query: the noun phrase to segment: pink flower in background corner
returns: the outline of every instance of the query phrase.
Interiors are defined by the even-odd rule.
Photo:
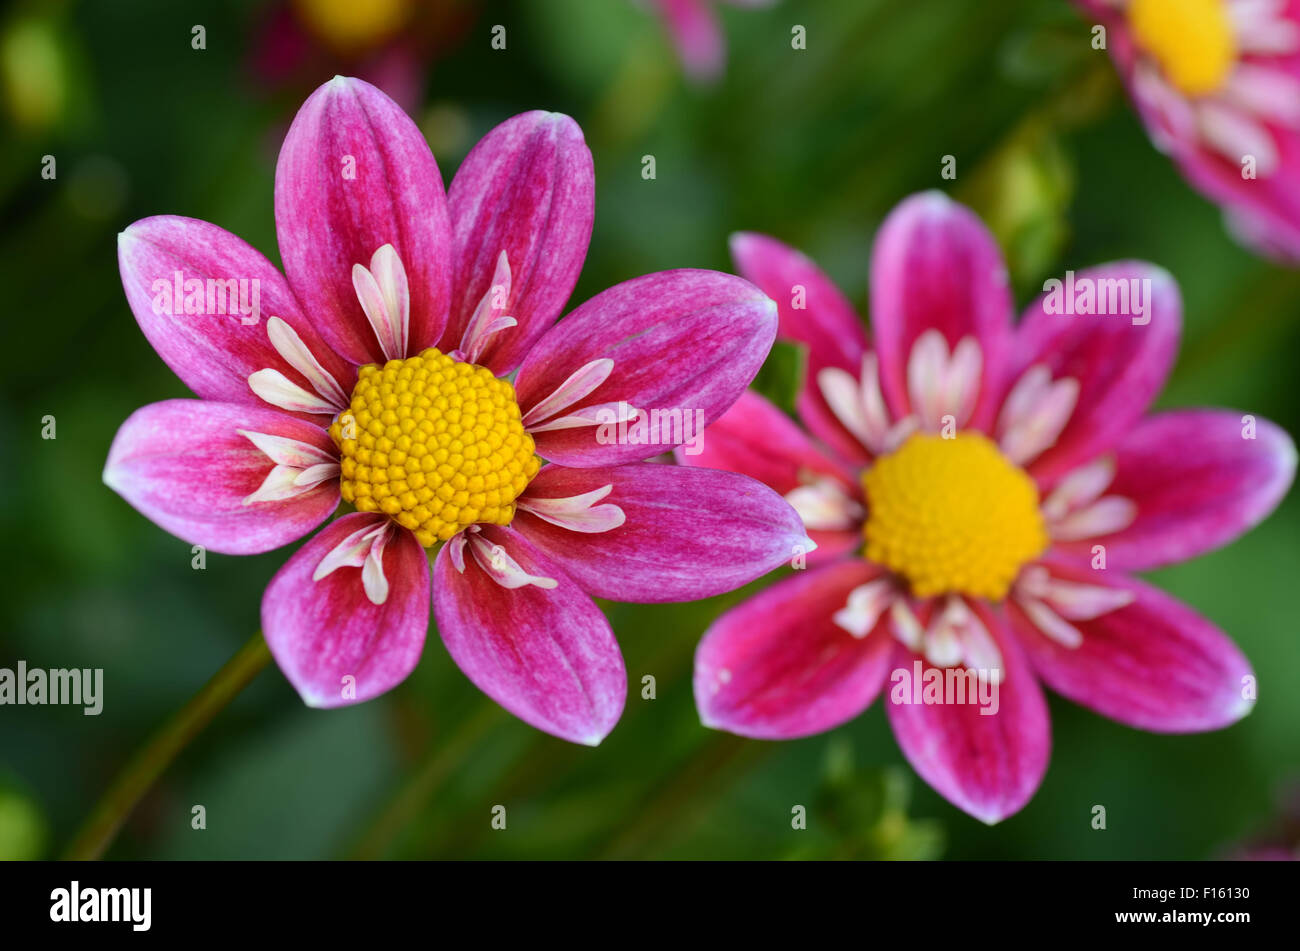
[[[1223,207],[1230,228],[1242,241],[1265,254],[1290,263],[1300,263],[1300,0],[1076,0],[1077,4],[1107,28],[1107,46],[1155,144],[1173,158],[1191,184]]]
[[[819,546],[807,568],[720,616],[697,648],[696,700],[705,725],[757,738],[784,739],[826,731],[860,714],[885,689],[886,711],[901,748],[919,774],[955,805],[991,824],[1017,811],[1033,796],[1047,768],[1051,733],[1040,680],[1069,699],[1135,728],[1156,732],[1193,732],[1226,726],[1250,711],[1254,678],[1246,658],[1222,632],[1178,601],[1127,574],[1190,558],[1233,540],[1272,511],[1292,483],[1297,458],[1291,437],[1270,422],[1219,409],[1145,413],[1172,366],[1180,334],[1181,299],[1172,277],[1152,265],[1122,261],[1071,275],[1032,306],[1014,327],[1006,271],[992,237],[973,213],[937,192],[910,197],[891,213],[876,239],[870,277],[873,343],[845,298],[809,259],[771,238],[743,233],[732,244],[739,271],[779,302],[780,336],[808,346],[809,376],[796,404],[803,429],[760,396],[749,392],[708,431],[703,453],[682,461],[751,474],[788,497]],[[921,701],[898,687],[919,680],[959,681],[996,697],[996,704]]]
[[[335,73],[352,73],[382,90],[409,113],[421,106],[425,84],[434,62],[461,43],[478,14],[478,6],[453,0],[370,0],[364,4],[348,0],[272,0],[254,27],[249,64],[259,87],[295,95],[293,101],[317,85],[320,76]]]
[[[726,59],[726,43],[714,7],[720,2],[739,7],[758,8],[772,5],[777,0],[645,0],[655,9],[676,48],[684,70],[693,80],[705,82],[717,79],[723,71]]]
[[[445,194],[435,159],[415,126],[394,102],[365,82],[337,77],[307,98],[287,134],[276,169],[275,212],[284,276],[246,242],[210,223],[167,215],[134,222],[119,238],[120,272],[131,309],[156,352],[199,397],[144,406],[122,424],[110,451],[103,479],[139,511],[185,541],[231,555],[266,552],[312,533],[345,499],[358,509],[328,524],[292,556],[267,587],[262,606],[264,636],[280,668],[309,705],[329,708],[375,697],[407,678],[422,653],[432,598],[440,634],[455,663],[490,697],[531,725],[574,742],[597,744],[617,722],[625,701],[627,672],[610,626],[592,597],[653,602],[696,599],[735,588],[785,562],[807,539],[797,515],[777,493],[741,475],[642,462],[681,443],[678,431],[651,430],[641,441],[610,439],[611,423],[680,407],[707,424],[731,406],[755,375],[776,336],[775,304],[751,284],[731,275],[699,270],[661,271],[599,293],[556,324],[583,265],[595,216],[592,158],[575,121],[560,114],[533,111],[505,121],[474,146]],[[431,579],[425,549],[440,545]]]

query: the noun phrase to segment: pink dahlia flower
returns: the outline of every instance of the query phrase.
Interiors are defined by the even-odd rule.
[[[339,77],[306,100],[286,136],[276,170],[275,211],[283,277],[257,250],[213,224],[174,216],[137,221],[119,236],[120,269],[126,295],[146,338],[200,400],[171,400],[141,408],[123,424],[110,450],[104,480],[153,522],[188,542],[230,555],[265,552],[305,536],[330,518],[343,498],[357,510],[331,522],[294,554],[269,584],[262,603],[263,634],[281,669],[309,706],[331,707],[372,698],[404,680],[422,652],[432,598],[439,631],[452,658],[478,687],[519,718],[570,741],[597,744],[618,721],[627,693],[624,662],[608,623],[592,597],[649,602],[695,599],[732,589],[772,569],[807,542],[800,520],[776,492],[739,475],[641,462],[681,442],[671,423],[654,430],[637,424],[663,409],[713,421],[743,393],[775,339],[775,304],[738,277],[694,269],[653,274],[612,287],[556,323],[585,259],[594,218],[592,158],[578,126],[566,116],[536,111],[513,117],[488,134],[467,156],[446,195],[434,156],[412,122],[388,97],[364,82]],[[431,579],[426,549],[439,546]]]
[[[1192,184],[1226,209],[1229,226],[1244,242],[1274,257],[1300,263],[1300,0],[1076,0],[1107,29],[1108,48],[1157,147],[1169,154]]]
[[[1253,679],[1247,659],[1215,625],[1128,573],[1186,559],[1229,542],[1271,512],[1291,484],[1297,459],[1291,438],[1270,422],[1219,409],[1145,413],[1173,363],[1182,318],[1179,291],[1168,273],[1136,261],[1103,265],[1071,278],[1076,295],[1089,285],[1108,295],[1124,282],[1145,301],[1131,316],[1064,316],[1045,294],[1014,327],[1006,271],[992,236],[971,212],[936,192],[906,199],[889,217],[877,238],[871,264],[872,342],[841,292],[807,258],[769,237],[741,233],[731,245],[740,271],[779,302],[779,335],[808,346],[809,375],[797,404],[801,427],[755,393],[747,393],[707,434],[704,452],[687,461],[753,475],[787,496],[819,546],[807,568],[720,616],[697,649],[694,686],[704,724],[746,736],[779,740],[827,731],[864,711],[884,688],[888,719],[907,758],[924,779],[954,804],[990,824],[1022,808],[1040,784],[1048,761],[1051,734],[1040,681],[1072,700],[1128,725],[1155,732],[1203,731],[1229,725],[1251,709]],[[958,695],[917,696],[915,683],[961,686]]]
[[[717,79],[724,69],[726,58],[725,40],[714,8],[716,0],[648,0],[662,21],[677,51],[684,70],[693,80],[705,82]],[[755,8],[770,5],[775,0],[723,0],[734,6]]]

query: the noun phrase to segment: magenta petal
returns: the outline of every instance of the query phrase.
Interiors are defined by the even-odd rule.
[[[883,626],[859,639],[835,623],[832,616],[844,607],[852,590],[879,575],[880,570],[856,558],[801,572],[778,583],[723,614],[707,631],[695,654],[694,692],[703,725],[748,737],[785,740],[826,731],[854,718],[869,706],[879,692],[889,666],[893,641]]]
[[[891,212],[878,233],[872,252],[870,281],[871,323],[879,358],[882,393],[897,418],[907,414],[907,369],[916,339],[931,328],[942,332],[950,352],[963,337],[972,336],[979,345],[982,365],[980,395],[969,425],[985,429],[993,422],[999,390],[1011,347],[1013,307],[1007,272],[1000,250],[989,231],[974,213],[936,190],[908,197]]]
[[[436,344],[446,324],[450,289],[452,246],[446,200],[438,167],[420,131],[400,107],[378,89],[358,79],[337,77],[317,89],[301,107],[283,143],[276,171],[275,215],[281,255],[290,284],[322,335],[341,354],[357,364],[385,361],[353,286],[352,271],[355,264],[369,265],[376,249],[391,243],[404,266],[410,290],[410,354]]]
[[[1032,797],[1043,780],[1050,754],[1051,738],[1047,706],[1034,672],[1014,641],[1004,630],[1005,624],[982,605],[972,605],[1001,651],[1005,675],[997,690],[997,712],[986,716],[980,703],[899,703],[908,693],[919,660],[922,671],[933,669],[918,655],[897,644],[892,667],[909,675],[891,674],[883,701],[896,738],[910,764],[929,785],[960,809],[990,825],[1018,812]]]
[[[1080,384],[1077,406],[1055,444],[1032,462],[1028,470],[1042,484],[1050,484],[1072,469],[1115,445],[1137,422],[1162,387],[1173,364],[1181,332],[1182,301],[1177,285],[1166,271],[1142,262],[1116,262],[1076,273],[1075,288],[1084,279],[1099,287],[1107,280],[1150,280],[1150,298],[1146,317],[1115,315],[1075,316],[1046,312],[1047,294],[1028,308],[1016,332],[1015,352],[1009,385],[1034,364],[1047,366],[1054,379],[1073,378]],[[1135,325],[1134,319],[1149,321]]]
[[[780,495],[758,482],[737,473],[650,463],[641,463],[607,468],[573,469],[551,465],[543,469],[526,490],[526,498],[568,498],[612,486],[600,503],[615,505],[625,514],[623,525],[600,533],[580,533],[555,525],[521,508],[513,527],[592,595],[618,601],[649,603],[696,600],[733,590],[776,568],[811,548],[798,515]]]
[[[713,81],[720,75],[725,64],[725,42],[715,14],[706,0],[654,0],[687,74],[697,81]]]
[[[208,222],[175,216],[157,216],[135,222],[118,236],[119,269],[128,302],[146,338],[171,369],[198,395],[207,399],[265,406],[248,385],[248,376],[262,369],[274,369],[309,392],[314,392],[309,381],[283,359],[267,336],[268,319],[276,316],[293,328],[312,354],[347,393],[355,380],[355,370],[326,345],[305,317],[286,280],[261,253],[236,236]],[[194,307],[185,313],[186,296]]]
[[[617,723],[626,700],[626,672],[621,652],[604,614],[573,580],[511,529],[485,525],[481,534],[492,544],[498,545],[528,574],[554,579],[556,586],[548,590],[531,584],[512,589],[501,587],[481,567],[466,547],[463,574],[454,564],[451,544],[444,545],[436,560],[434,605],[439,631],[451,657],[471,681],[505,709],[536,728],[575,743],[597,745]]]
[[[385,693],[406,679],[420,659],[428,626],[431,580],[425,551],[410,532],[394,527],[383,552],[382,565],[388,584],[388,596],[383,604],[372,604],[363,587],[361,567],[343,566],[314,581],[313,576],[324,557],[348,536],[369,526],[382,527],[386,517],[354,512],[331,523],[304,546],[277,572],[265,591],[261,610],[264,636],[276,662],[308,706],[327,708],[362,702]]]
[[[808,348],[808,362],[804,385],[798,397],[798,413],[812,431],[850,461],[864,463],[867,457],[857,438],[848,432],[827,405],[818,383],[818,372],[827,367],[838,367],[858,376],[868,345],[865,327],[841,291],[806,255],[770,237],[754,233],[736,233],[730,240],[731,252],[741,275],[755,284],[777,302],[779,319],[778,338],[799,343]]]
[[[307,443],[332,456],[337,452],[328,434],[319,427],[279,411],[236,404],[178,399],[148,405],[136,411],[123,423],[112,443],[103,477],[105,482],[151,521],[185,541],[225,554],[252,554],[272,550],[304,536],[331,515],[339,503],[338,479],[328,480],[291,499],[244,504],[245,499],[260,487],[275,463],[238,430],[283,437]]]
[[[803,484],[808,477],[831,479],[848,498],[861,505],[862,500],[859,482],[846,467],[816,446],[803,431],[780,410],[754,391],[747,390],[725,414],[708,427],[695,455],[678,448],[676,455],[680,464],[709,469],[719,469],[742,473],[756,479],[784,495]],[[817,547],[810,555],[810,561],[821,561],[844,554],[861,543],[861,534],[856,526],[847,530],[809,530],[808,534]]]
[[[824,272],[804,254],[775,239],[762,234],[741,232],[731,236],[730,247],[740,275],[752,282],[777,303],[779,319],[778,337],[804,344],[808,348],[810,361],[816,368],[835,366],[857,373],[868,346],[865,327],[849,302]]]
[[[504,313],[518,321],[516,326],[493,336],[477,361],[500,375],[512,371],[541,335],[557,320],[580,274],[590,240],[594,216],[594,173],[590,151],[576,122],[563,114],[535,111],[513,117],[489,132],[472,150],[457,171],[448,196],[455,246],[452,314],[443,341],[443,351],[456,350],[477,307],[492,287],[500,253],[505,252],[512,277]]]
[[[1069,621],[1083,636],[1079,647],[1069,648],[1046,636],[1010,601],[1008,609],[1016,633],[1043,681],[1059,694],[1121,723],[1151,732],[1180,733],[1218,729],[1234,722],[1249,712],[1254,702],[1245,698],[1244,690],[1253,689],[1253,672],[1247,659],[1223,632],[1178,600],[1145,583],[1117,574],[1059,562],[1049,566],[1053,577],[1130,591],[1136,600],[1091,621]]]
[[[1284,497],[1296,474],[1296,447],[1288,434],[1270,421],[1249,417],[1249,430],[1243,414],[1224,410],[1189,410],[1157,414],[1139,423],[1116,448],[1116,476],[1106,493],[1130,499],[1138,506],[1135,521],[1120,532],[1065,546],[1088,554],[1093,544],[1105,545],[1109,568],[1145,570],[1188,559],[1226,544],[1263,520]]]
[[[525,412],[551,394],[578,369],[601,358],[614,361],[608,378],[568,410],[622,401],[645,413],[680,411],[681,418],[706,426],[733,404],[754,377],[771,348],[776,333],[776,306],[757,288],[740,278],[711,271],[683,269],[656,273],[622,283],[590,299],[544,334],[523,362],[516,380],[518,400]],[[651,443],[624,441],[601,443],[601,437],[617,438],[617,433],[590,426],[538,432],[535,437],[539,455],[566,466],[597,466],[642,460],[674,448],[675,442],[662,440]]]
[[[803,484],[807,475],[826,476],[836,481],[848,495],[858,495],[857,481],[848,469],[817,446],[787,415],[758,393],[747,390],[720,418],[708,427],[696,453],[679,450],[678,459],[682,464],[709,469],[723,469],[748,475],[784,494]]]

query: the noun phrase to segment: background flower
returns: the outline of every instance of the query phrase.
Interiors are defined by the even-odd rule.
[[[1080,6],[1108,29],[1107,45],[1156,146],[1170,155],[1193,185],[1223,206],[1230,226],[1241,239],[1262,252],[1295,263],[1300,261],[1300,3],[1295,0],[1077,0]]]
[[[1273,424],[1239,412],[1198,410],[1142,416],[1167,376],[1181,331],[1181,300],[1172,278],[1150,265],[1124,261],[1070,275],[1069,307],[1081,299],[1074,288],[1096,287],[1097,311],[1064,312],[1049,292],[1031,305],[1013,331],[1005,268],[991,236],[971,212],[936,191],[907,198],[885,221],[871,254],[872,340],[830,280],[802,254],[765,235],[739,234],[731,242],[739,271],[783,301],[780,333],[808,348],[809,373],[797,401],[804,433],[761,396],[750,393],[711,428],[705,452],[684,462],[751,474],[785,493],[820,543],[809,574],[788,579],[720,617],[696,654],[695,695],[704,724],[754,738],[788,739],[826,731],[860,714],[880,693],[894,733],[916,771],[955,805],[991,824],[1019,810],[1037,790],[1048,763],[1049,725],[1037,678],[1078,703],[1140,729],[1178,733],[1221,728],[1254,709],[1255,675],[1235,645],[1208,621],[1127,573],[1186,559],[1228,542],[1271,512],[1295,479],[1295,442]],[[968,672],[998,691],[919,703],[907,678]],[[1124,303],[1104,290],[1122,284]]]

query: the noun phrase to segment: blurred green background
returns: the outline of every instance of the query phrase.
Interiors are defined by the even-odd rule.
[[[470,144],[500,120],[532,107],[566,111],[580,121],[596,158],[596,231],[574,302],[631,276],[684,265],[730,269],[726,240],[734,229],[763,230],[805,249],[864,308],[871,236],[892,205],[916,190],[943,186],[990,221],[1009,256],[1022,305],[1047,276],[1117,257],[1148,258],[1172,271],[1186,295],[1186,336],[1163,406],[1230,405],[1300,431],[1295,362],[1300,350],[1300,273],[1270,266],[1231,243],[1215,208],[1190,190],[1149,143],[1105,58],[1065,0],[790,0],[763,11],[719,7],[730,46],[726,78],[710,88],[686,83],[655,18],[624,0],[458,3],[428,0],[420,5],[416,110],[448,181]],[[463,678],[432,631],[418,671],[395,692],[358,708],[309,711],[271,667],[183,753],[143,802],[108,854],[115,858],[572,857],[1196,858],[1217,856],[1270,825],[1278,795],[1300,774],[1300,645],[1295,597],[1300,507],[1294,493],[1271,520],[1229,548],[1153,576],[1240,642],[1262,679],[1257,710],[1229,731],[1186,737],[1143,735],[1053,698],[1054,753],[1043,787],[1023,812],[990,829],[951,807],[911,773],[892,739],[880,705],[833,733],[782,745],[743,740],[701,728],[690,695],[691,657],[702,630],[744,592],[693,605],[606,606],[626,656],[631,693],[621,724],[595,751],[550,738],[500,711]],[[146,344],[127,307],[116,270],[115,234],[136,218],[166,212],[206,218],[246,238],[277,262],[271,190],[277,145],[299,102],[313,86],[359,61],[318,49],[290,76],[267,76],[265,46],[293,13],[261,3],[135,1],[11,4],[0,25],[5,117],[0,163],[0,283],[7,296],[0,451],[5,593],[0,605],[0,666],[105,668],[104,713],[86,718],[78,707],[0,707],[0,856],[56,856],[129,754],[256,631],[261,591],[288,551],[248,559],[209,555],[206,571],[192,570],[189,546],[154,527],[99,481],[114,430],[140,404],[188,394]],[[507,806],[508,830],[490,828],[493,805]],[[791,50],[792,25],[807,27],[807,50]],[[1093,804],[1107,807],[1108,829],[1090,828]],[[792,806],[808,808],[807,831],[791,829]],[[490,48],[492,25],[507,26],[507,49]],[[943,156],[956,157],[957,181],[939,179]],[[191,830],[192,805],[206,807],[207,830]],[[641,179],[641,157],[656,156],[657,179]],[[57,417],[57,440],[40,438],[44,415]],[[42,156],[56,156],[57,179],[41,179]],[[657,678],[657,699],[640,699],[644,675]],[[191,48],[192,25],[206,27],[206,50]]]

